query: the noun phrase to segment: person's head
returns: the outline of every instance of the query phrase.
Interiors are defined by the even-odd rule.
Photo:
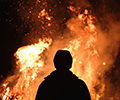
[[[56,70],[69,70],[72,66],[72,57],[69,51],[65,50],[58,50],[55,55],[54,59],[54,63]]]

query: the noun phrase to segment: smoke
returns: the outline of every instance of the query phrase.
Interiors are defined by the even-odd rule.
[[[117,13],[119,9],[116,8],[118,8],[117,3],[115,4],[116,3],[112,1],[106,5],[106,9],[103,14],[104,17],[100,19],[102,21],[99,25],[100,28],[101,26],[101,30],[102,34],[101,39],[103,42],[104,43],[99,42],[102,44],[100,45],[105,44],[101,50],[103,51],[103,57],[109,62],[108,65],[109,66],[107,70],[104,75],[106,87],[104,92],[105,94],[104,98],[102,99],[105,100],[103,99],[119,100],[120,98],[119,94],[120,92],[119,93],[120,88],[118,84],[119,84],[120,80],[116,77],[120,77],[118,76],[120,75],[118,71],[120,70],[119,67],[119,63],[118,61],[119,57],[120,53],[119,55],[120,41],[120,30],[119,26],[120,24],[119,17],[120,15]],[[112,8],[107,8],[112,4],[114,5],[112,6],[110,7]],[[117,86],[119,87],[116,87]]]
[[[120,41],[120,27],[119,29],[120,22],[116,20],[112,19],[112,15],[113,16],[115,15],[107,14],[110,16],[106,16],[106,17],[105,21],[109,22],[103,27],[106,27],[107,30],[106,31],[101,29],[98,30],[98,41],[101,41],[97,43],[98,49],[98,50],[101,54],[99,55],[101,55],[101,59],[106,62],[107,66],[102,68],[102,69],[104,73],[105,77],[102,78],[105,78],[105,82],[106,86],[105,91],[104,90],[105,95],[108,94],[106,95],[108,96],[104,96],[103,100],[105,99],[118,100],[120,99],[119,93],[120,92],[116,90],[120,90],[119,86],[118,88],[114,88],[113,90],[114,85],[115,86],[114,82],[117,84],[119,83],[119,79],[117,80],[114,80],[116,77],[119,77],[119,74],[118,74],[115,76],[114,75],[114,69],[119,70],[119,63],[115,64],[116,63],[116,59],[117,59],[119,58],[115,58],[119,55]],[[110,73],[112,74],[110,75],[106,77],[106,75],[106,74]],[[113,80],[115,81],[112,82],[109,80],[112,80]],[[100,25],[99,26],[100,28]]]
[[[118,54],[119,46],[120,42],[119,38],[120,38],[119,30],[120,31],[119,25],[120,23],[114,21],[114,22],[110,20],[112,22],[109,22],[107,27],[108,29],[106,32],[101,29],[98,29],[98,40],[97,47],[98,45],[98,50],[101,54],[101,56],[104,60],[108,61],[109,66],[110,65],[113,64],[116,59],[116,57]],[[100,41],[102,42],[99,42]]]
[[[104,95],[102,99],[103,100],[110,100],[108,99],[115,100],[119,100],[120,98],[119,94],[120,92],[120,88],[118,84],[119,84],[120,80],[119,78],[116,78],[120,75],[118,71],[120,70],[119,67],[119,58],[120,38],[120,29],[119,25],[120,25],[119,17],[120,15],[116,12],[118,12],[119,8],[117,4],[117,2],[111,1],[109,3],[106,1],[103,6],[101,4],[101,9],[104,5],[104,11],[100,11],[98,10],[98,14],[100,12],[100,14],[97,15],[98,21],[97,27],[98,35],[98,41],[97,46],[98,50],[101,54],[101,60],[102,58],[104,62],[105,61],[107,66],[106,67],[102,67],[103,76],[104,80],[106,87],[105,85]],[[108,7],[112,4],[114,4],[110,7],[112,8]],[[102,12],[102,16],[101,18],[101,14],[100,16],[101,12]],[[117,86],[119,87],[116,87]]]
[[[106,66],[101,68],[101,66],[99,66],[104,77],[103,76],[105,83],[105,89],[104,91],[105,95],[102,100],[109,100],[107,99],[115,100],[119,100],[120,98],[119,96],[115,96],[119,94],[119,92],[115,90],[119,90],[119,88],[114,88],[114,89],[112,88],[116,85],[114,85],[114,82],[117,83],[119,82],[119,78],[118,80],[114,80],[116,76],[117,77],[119,77],[119,74],[115,76],[114,75],[114,74],[109,75],[109,77],[107,76],[106,78],[106,74],[107,74],[112,71],[113,72],[114,70],[112,69],[116,68],[116,70],[119,70],[119,63],[115,65],[116,59],[117,59],[119,58],[115,58],[119,55],[118,52],[119,54],[120,42],[120,36],[119,31],[120,33],[120,27],[119,29],[120,22],[117,21],[110,18],[111,17],[106,17],[107,22],[108,20],[107,28],[106,26],[107,30],[108,31],[103,30],[100,28],[98,28],[98,38],[97,47],[98,51],[100,54],[100,58],[101,60],[106,62]],[[112,78],[113,82],[110,81]],[[97,27],[100,27],[100,23],[99,26]],[[112,92],[113,91],[115,92]]]

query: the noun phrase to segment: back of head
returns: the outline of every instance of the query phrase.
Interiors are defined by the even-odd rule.
[[[54,64],[56,69],[59,70],[69,70],[72,66],[72,57],[69,51],[65,50],[58,50],[55,55],[54,60]]]

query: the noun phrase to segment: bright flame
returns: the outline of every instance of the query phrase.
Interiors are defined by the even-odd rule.
[[[36,68],[41,67],[43,66],[43,63],[40,59],[41,56],[40,55],[44,50],[48,48],[49,44],[50,42],[51,44],[51,40],[50,39],[48,44],[44,39],[44,41],[40,40],[38,41],[40,42],[30,45],[19,48],[17,52],[15,54],[16,58],[19,59],[16,63],[20,68],[20,71],[23,71],[28,68],[32,69],[34,67],[39,66]]]
[[[84,80],[87,84],[88,88],[89,88],[92,100],[100,100],[100,99],[103,94],[104,88],[104,84],[101,84],[98,78],[101,74],[101,73],[97,71],[98,66],[102,64],[100,63],[102,62],[98,60],[99,56],[97,49],[96,50],[97,34],[96,27],[93,19],[96,19],[91,15],[90,15],[88,10],[86,8],[83,13],[79,13],[80,8],[75,8],[71,6],[67,8],[78,16],[73,17],[67,24],[67,28],[71,31],[72,35],[75,35],[62,49],[66,49],[70,51],[73,57],[73,63],[72,72],[76,74],[79,78]],[[32,87],[32,82],[36,86],[35,81],[39,76],[40,72],[44,71],[45,61],[42,57],[45,50],[49,50],[49,46],[53,43],[51,38],[44,38],[43,40],[39,39],[38,43],[35,43],[30,45],[24,46],[19,48],[14,55],[17,58],[16,65],[18,71],[16,76],[17,78],[17,82],[13,84],[15,85],[13,86],[9,86],[9,82],[7,85],[3,84],[4,91],[3,94],[2,99],[4,100],[8,100],[12,98],[14,100],[34,100],[34,97],[32,97],[36,95],[30,95],[32,94],[35,87],[35,86]],[[42,9],[37,15],[37,17],[40,21],[42,19],[41,23],[44,24],[46,23],[48,28],[49,27],[54,23],[51,23],[53,18],[48,13],[46,9]],[[98,84],[102,85],[99,89],[96,85]],[[37,0],[36,4],[37,4],[41,1]],[[46,29],[43,24],[42,29]],[[106,62],[101,63],[106,66]],[[55,50],[54,49],[51,53],[55,53],[53,51],[57,51]],[[43,19],[47,20],[47,22],[43,21]],[[58,48],[57,49],[59,48],[59,43],[57,44]],[[57,48],[54,46],[53,44],[54,48]],[[63,37],[64,39],[64,34]],[[61,44],[61,39],[60,42]]]
[[[44,50],[48,49],[52,41],[51,39],[47,38],[46,38],[43,40],[39,39],[38,43],[37,43],[30,45],[24,46],[18,49],[16,53],[15,54],[15,55],[17,59],[16,63],[20,73],[19,74],[19,79],[18,79],[16,84],[13,88],[13,89],[10,90],[9,86],[6,90],[6,92],[3,97],[3,100],[10,100],[8,99],[13,98],[13,100],[23,100],[24,97],[24,100],[30,100],[34,99],[29,96],[31,95],[28,95],[31,89],[29,89],[30,84],[34,81],[37,75],[37,73],[41,72],[40,71],[40,67],[41,69],[44,65],[44,61],[43,63],[41,56],[44,51]],[[4,86],[6,87],[5,83]]]
[[[78,14],[78,19],[73,19],[77,21],[76,22],[75,24],[72,19],[70,23],[69,21],[68,27],[73,33],[78,35],[79,36],[74,38],[76,39],[72,39],[69,43],[65,49],[68,49],[71,53],[73,57],[73,66],[71,70],[81,79],[82,79],[86,82],[90,92],[92,100],[99,100],[103,94],[102,94],[104,90],[104,84],[101,84],[101,88],[97,94],[96,91],[94,88],[96,84],[99,84],[99,80],[97,78],[98,74],[97,69],[100,64],[98,50],[97,52],[96,45],[95,47],[97,41],[97,37],[96,26],[95,27],[93,20],[95,18],[88,14],[88,10],[85,10],[83,14]],[[84,31],[86,32],[83,32],[81,31],[83,27],[85,24]],[[81,27],[81,30],[80,29]],[[105,66],[105,63],[104,64]]]
[[[9,87],[6,89],[6,92],[4,96],[3,95],[3,100],[6,100],[7,98],[7,96],[10,90]]]

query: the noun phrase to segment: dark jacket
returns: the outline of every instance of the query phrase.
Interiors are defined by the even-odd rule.
[[[70,71],[55,71],[53,72],[47,77],[45,79],[41,84],[38,89],[37,95],[36,96],[36,100],[91,100],[90,97],[90,95],[87,87],[85,83],[77,77]]]

